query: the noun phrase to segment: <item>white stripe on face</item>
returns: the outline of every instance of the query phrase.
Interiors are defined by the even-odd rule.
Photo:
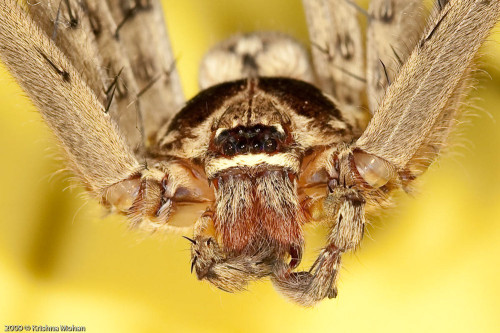
[[[209,160],[204,167],[208,178],[210,179],[214,177],[225,170],[232,168],[250,168],[265,165],[278,167],[289,170],[294,173],[298,174],[300,166],[300,163],[297,157],[289,153],[279,153],[270,155],[264,153],[252,154],[236,155],[230,158],[220,157]]]

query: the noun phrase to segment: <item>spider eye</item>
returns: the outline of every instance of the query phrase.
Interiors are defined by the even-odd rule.
[[[233,156],[239,154],[245,154],[250,153],[255,154],[264,153],[273,153],[280,149],[286,137],[281,125],[266,126],[258,123],[257,125],[249,127],[239,126],[229,129],[217,129],[213,142],[218,153],[219,152],[226,156]]]
[[[235,155],[236,151],[236,147],[234,143],[230,142],[226,142],[223,147],[223,151],[225,155],[230,156],[231,156]]]
[[[247,140],[244,138],[243,138],[239,140],[236,146],[236,151],[239,153],[244,153],[248,151],[248,147]]]
[[[378,188],[384,185],[388,182],[395,177],[395,171],[393,166],[387,161],[374,155],[370,154],[360,151],[355,151],[353,155],[354,155],[354,161],[357,169],[359,173],[368,184],[374,188]]]
[[[229,138],[229,134],[230,135],[228,130],[224,130],[222,131],[216,135],[215,142],[218,146],[220,144]]]
[[[257,133],[262,133],[264,130],[264,126],[260,125],[257,125],[253,127],[253,131],[255,131]]]
[[[261,140],[257,139],[254,139],[251,145],[251,149],[253,153],[257,153],[261,152],[264,148],[263,142]]]
[[[268,153],[270,153],[276,151],[277,147],[277,143],[276,140],[272,139],[267,139],[264,144],[264,150]]]

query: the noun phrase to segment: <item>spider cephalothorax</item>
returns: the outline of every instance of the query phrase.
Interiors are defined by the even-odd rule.
[[[308,208],[311,198],[304,193],[303,185],[322,187],[322,191],[326,193],[329,172],[324,168],[313,169],[313,156],[319,156],[326,150],[353,139],[351,125],[345,122],[335,104],[316,88],[305,82],[283,78],[256,78],[221,84],[200,93],[179,113],[173,122],[194,124],[207,130],[185,126],[192,135],[177,137],[178,133],[172,125],[158,142],[163,156],[177,156],[197,161],[204,170],[213,191],[214,203],[204,215],[213,225],[213,236],[226,256],[243,258],[250,253],[261,256],[259,252],[266,251],[276,260],[284,260],[290,255],[292,268],[298,265],[303,245],[302,225],[310,219]],[[190,147],[195,144],[200,147],[198,156],[188,155],[193,151],[185,147]],[[311,170],[304,173],[304,159]],[[204,119],[200,118],[199,108],[203,108]],[[198,118],[192,121],[188,120],[194,115]],[[195,258],[196,262],[201,265],[201,260]],[[202,277],[208,273],[201,270]],[[219,101],[214,106],[213,100]]]
[[[425,171],[443,148],[470,86],[476,53],[500,16],[500,1],[470,0],[436,0],[427,30],[422,30],[425,13],[421,0],[372,0],[367,11],[348,0],[303,0],[310,37],[314,66],[310,66],[307,50],[284,34],[263,32],[235,36],[216,46],[203,60],[199,80],[202,92],[185,104],[173,56],[164,27],[161,9],[157,1],[119,0],[45,0],[23,9],[18,0],[0,1],[0,57],[28,94],[62,144],[70,166],[89,192],[108,208],[127,216],[133,225],[152,231],[195,225],[191,243],[192,267],[200,277],[227,291],[243,290],[249,281],[269,276],[278,290],[305,307],[337,295],[336,282],[342,254],[359,246],[365,230],[365,211],[387,207],[393,190],[408,190],[414,180]],[[309,271],[296,271],[305,245],[301,226],[312,221],[324,222],[329,229],[325,245]],[[357,14],[367,16],[366,53]]]

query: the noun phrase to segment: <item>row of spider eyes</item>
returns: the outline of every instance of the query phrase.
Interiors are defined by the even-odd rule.
[[[238,154],[244,154],[249,152],[254,153],[258,153],[264,151],[267,153],[271,153],[277,151],[278,145],[275,139],[269,139],[264,142],[258,141],[251,141],[249,142],[245,139],[244,139],[237,142],[238,143],[226,142],[223,146],[223,154],[228,156],[232,156]]]
[[[284,139],[284,134],[279,132],[274,126],[257,125],[250,127],[239,126],[229,130],[224,130],[216,137],[215,142],[216,146],[218,146],[221,153],[227,156],[232,156],[238,154],[267,152],[265,153],[272,153],[278,150],[280,145]]]

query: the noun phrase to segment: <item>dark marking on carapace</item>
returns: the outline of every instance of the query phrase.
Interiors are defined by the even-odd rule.
[[[237,81],[225,82],[211,87],[204,90],[199,93],[189,101],[180,112],[178,112],[169,125],[167,132],[178,130],[185,128],[192,128],[198,126],[205,120],[215,111],[219,108],[230,98],[238,94],[247,89],[247,84],[246,80],[239,80]]]
[[[188,102],[184,108],[177,113],[170,123],[166,132],[179,131],[179,138],[187,138],[192,136],[191,129],[198,126],[227,103],[229,99],[241,97],[241,101],[246,100],[249,108],[241,112],[247,112],[246,127],[250,127],[258,124],[258,122],[251,124],[249,116],[252,112],[252,100],[258,93],[263,98],[275,99],[277,103],[301,116],[311,119],[311,124],[329,132],[334,131],[340,135],[344,132],[351,132],[351,127],[347,123],[347,129],[332,128],[330,124],[333,120],[343,122],[340,112],[332,101],[325,96],[319,89],[308,83],[293,79],[292,78],[253,78],[221,83],[202,91]],[[286,122],[281,124],[286,133],[290,133],[293,129],[287,128],[292,125]],[[214,133],[219,126],[216,118],[211,129]],[[161,149],[168,149],[181,139],[161,147]],[[286,139],[281,148],[287,148],[290,143]],[[273,145],[269,144],[268,150],[273,150]]]
[[[316,122],[325,124],[332,120],[343,120],[340,112],[332,101],[325,96],[318,88],[308,83],[298,80],[286,78],[264,78],[259,80],[258,88],[263,91],[280,99],[283,103],[287,105],[298,114],[315,120]]]

